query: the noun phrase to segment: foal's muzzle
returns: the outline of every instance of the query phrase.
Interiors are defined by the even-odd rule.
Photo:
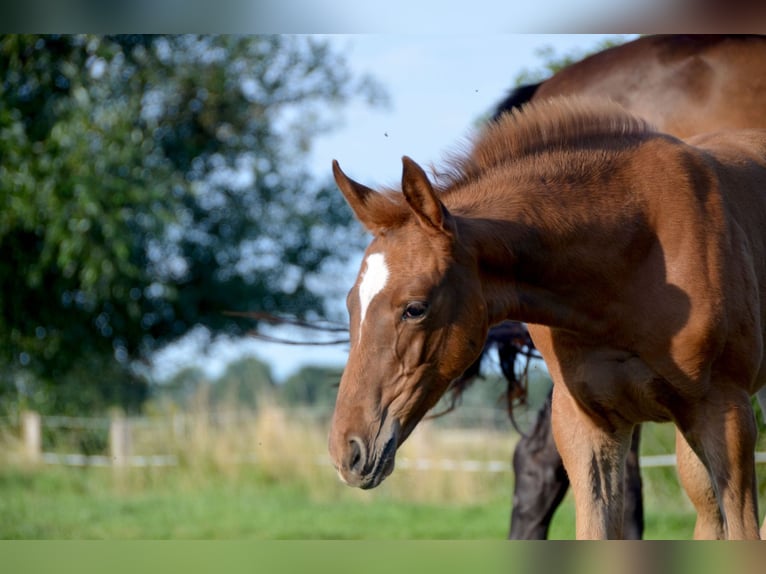
[[[388,476],[393,472],[395,464],[395,456],[399,441],[399,422],[394,420],[392,424],[384,424],[388,429],[387,433],[383,427],[371,444],[356,435],[350,435],[344,443],[340,445],[335,453],[331,447],[331,455],[338,474],[342,481],[348,485],[364,489],[370,489],[376,487]]]

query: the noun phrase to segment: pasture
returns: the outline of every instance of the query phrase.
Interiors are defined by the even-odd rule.
[[[472,461],[477,464],[508,460],[518,435],[509,429],[456,428],[449,418],[423,423],[401,449],[399,467],[383,486],[367,492],[342,485],[326,459],[326,420],[303,412],[270,407],[215,419],[202,412],[184,413],[189,422],[184,432],[173,437],[162,416],[156,415],[154,424],[137,425],[133,433],[134,452],[176,455],[177,465],[145,468],[71,467],[47,464],[27,465],[17,458],[20,445],[10,428],[4,433],[0,477],[0,539],[464,539],[501,540],[507,536],[513,476],[507,463],[505,469],[445,468],[444,461]],[[674,467],[644,468],[643,473],[648,539],[691,539],[694,520],[693,508],[680,489]],[[669,425],[646,425],[642,449],[644,455],[672,453],[674,436]],[[570,494],[554,518],[551,539],[574,538],[574,510]],[[761,501],[766,492],[766,466],[758,465]],[[417,461],[432,460],[430,469],[418,468]]]

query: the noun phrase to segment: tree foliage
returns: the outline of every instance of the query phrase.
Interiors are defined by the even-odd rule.
[[[278,390],[272,379],[270,367],[265,363],[253,357],[245,357],[229,364],[223,373],[211,388],[211,401],[215,404],[234,405],[244,408],[255,408],[263,406],[274,400]]]
[[[333,106],[359,96],[373,103],[383,100],[382,92],[369,78],[353,78],[343,59],[324,43],[306,36],[5,36],[0,37],[0,195],[0,381],[5,396],[37,396],[30,389],[45,380],[50,395],[62,379],[86,365],[100,364],[102,377],[116,364],[126,373],[130,364],[201,324],[214,333],[238,334],[253,324],[234,321],[226,312],[255,310],[323,314],[322,299],[312,287],[330,260],[353,253],[349,246],[360,242],[342,198],[325,182],[314,181],[302,163],[313,137],[334,125]]]
[[[340,373],[338,369],[316,366],[305,366],[289,377],[281,386],[281,398],[286,405],[301,405],[330,407],[334,406],[337,393],[337,387],[340,377]]]
[[[152,409],[166,410],[176,408],[191,410],[198,409],[207,410],[220,408],[227,409],[237,408],[248,409],[255,409],[274,402],[280,390],[273,380],[270,368],[268,364],[252,356],[245,356],[231,362],[220,375],[212,378],[206,375],[204,371],[196,367],[187,367],[179,371],[167,380],[152,386],[150,393]]]

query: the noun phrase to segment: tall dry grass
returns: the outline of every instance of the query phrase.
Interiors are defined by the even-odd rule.
[[[272,482],[285,482],[300,485],[315,500],[355,499],[373,501],[381,498],[403,501],[434,503],[449,501],[462,504],[481,503],[511,492],[510,456],[518,435],[498,430],[472,430],[453,428],[443,422],[423,421],[399,451],[397,469],[380,487],[372,491],[362,491],[342,485],[326,454],[330,412],[296,408],[286,408],[275,403],[262,404],[257,410],[240,409],[234,403],[213,407],[205,395],[196,397],[189,409],[165,408],[132,425],[132,446],[134,454],[174,454],[189,484],[221,479],[231,481],[257,479]],[[488,461],[508,461],[501,472],[485,471]],[[157,471],[145,471],[136,481],[145,480]]]
[[[396,489],[398,497],[432,503],[448,501],[464,504],[481,503],[507,495],[510,502],[512,478],[510,457],[519,435],[509,431],[450,428],[445,428],[430,421],[423,421],[401,448],[397,456],[398,467],[394,474],[388,479]],[[497,469],[491,471],[488,467],[491,462],[500,463]],[[425,464],[431,464],[430,468],[421,468]]]
[[[214,480],[249,480],[255,478],[273,483],[288,483],[299,485],[315,500],[355,499],[361,502],[383,500],[441,504],[448,502],[463,504],[479,504],[503,499],[510,503],[514,475],[511,471],[511,456],[519,436],[511,429],[469,429],[450,426],[450,415],[437,421],[423,420],[397,453],[397,469],[377,489],[366,491],[349,488],[340,482],[327,456],[327,437],[330,413],[307,409],[285,408],[274,403],[262,405],[257,411],[238,409],[232,404],[214,407],[202,396],[192,407],[183,411],[157,413],[154,417],[156,424],[133,427],[133,445],[135,453],[175,454],[185,477],[191,484]],[[644,489],[646,500],[690,510],[689,502],[682,493],[674,467],[643,469]],[[642,436],[642,454],[665,454],[674,452],[673,428],[669,425],[646,424]],[[757,465],[760,495],[766,491],[766,465]],[[486,467],[490,461],[500,462],[500,467],[490,472]],[[766,436],[760,436],[759,449],[766,449]],[[474,462],[481,468],[470,468]]]

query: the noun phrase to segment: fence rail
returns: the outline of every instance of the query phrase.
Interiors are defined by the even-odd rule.
[[[181,462],[176,454],[161,454],[141,455],[132,453],[132,433],[134,429],[145,428],[156,425],[170,428],[173,433],[180,434],[194,415],[172,415],[163,421],[144,417],[127,418],[118,414],[110,418],[92,417],[42,416],[36,412],[26,411],[19,416],[24,459],[29,462],[53,465],[106,467],[157,467],[178,466]],[[69,428],[95,429],[108,432],[107,454],[94,454],[45,452],[42,447],[43,426],[56,429]],[[398,457],[396,466],[401,469],[476,472],[511,472],[510,456],[508,460],[434,459]],[[676,454],[642,455],[639,460],[642,468],[668,467],[676,465]],[[222,413],[213,414],[205,413],[209,420],[217,420],[219,424],[236,424],[237,420],[242,420],[241,415]],[[238,457],[234,462],[242,464],[258,464],[258,458],[252,455]],[[766,452],[755,452],[755,464],[766,463]],[[327,466],[330,462],[326,454],[315,458],[316,465]]]
[[[48,452],[44,452],[40,454],[40,460],[47,464],[55,464],[67,466],[84,466],[107,467],[114,466],[114,459],[108,456],[100,455],[86,455],[77,453],[67,454]],[[125,457],[123,466],[132,467],[148,467],[177,466],[179,462],[177,455],[168,454],[166,455],[150,455],[146,456],[138,455],[133,455]]]

